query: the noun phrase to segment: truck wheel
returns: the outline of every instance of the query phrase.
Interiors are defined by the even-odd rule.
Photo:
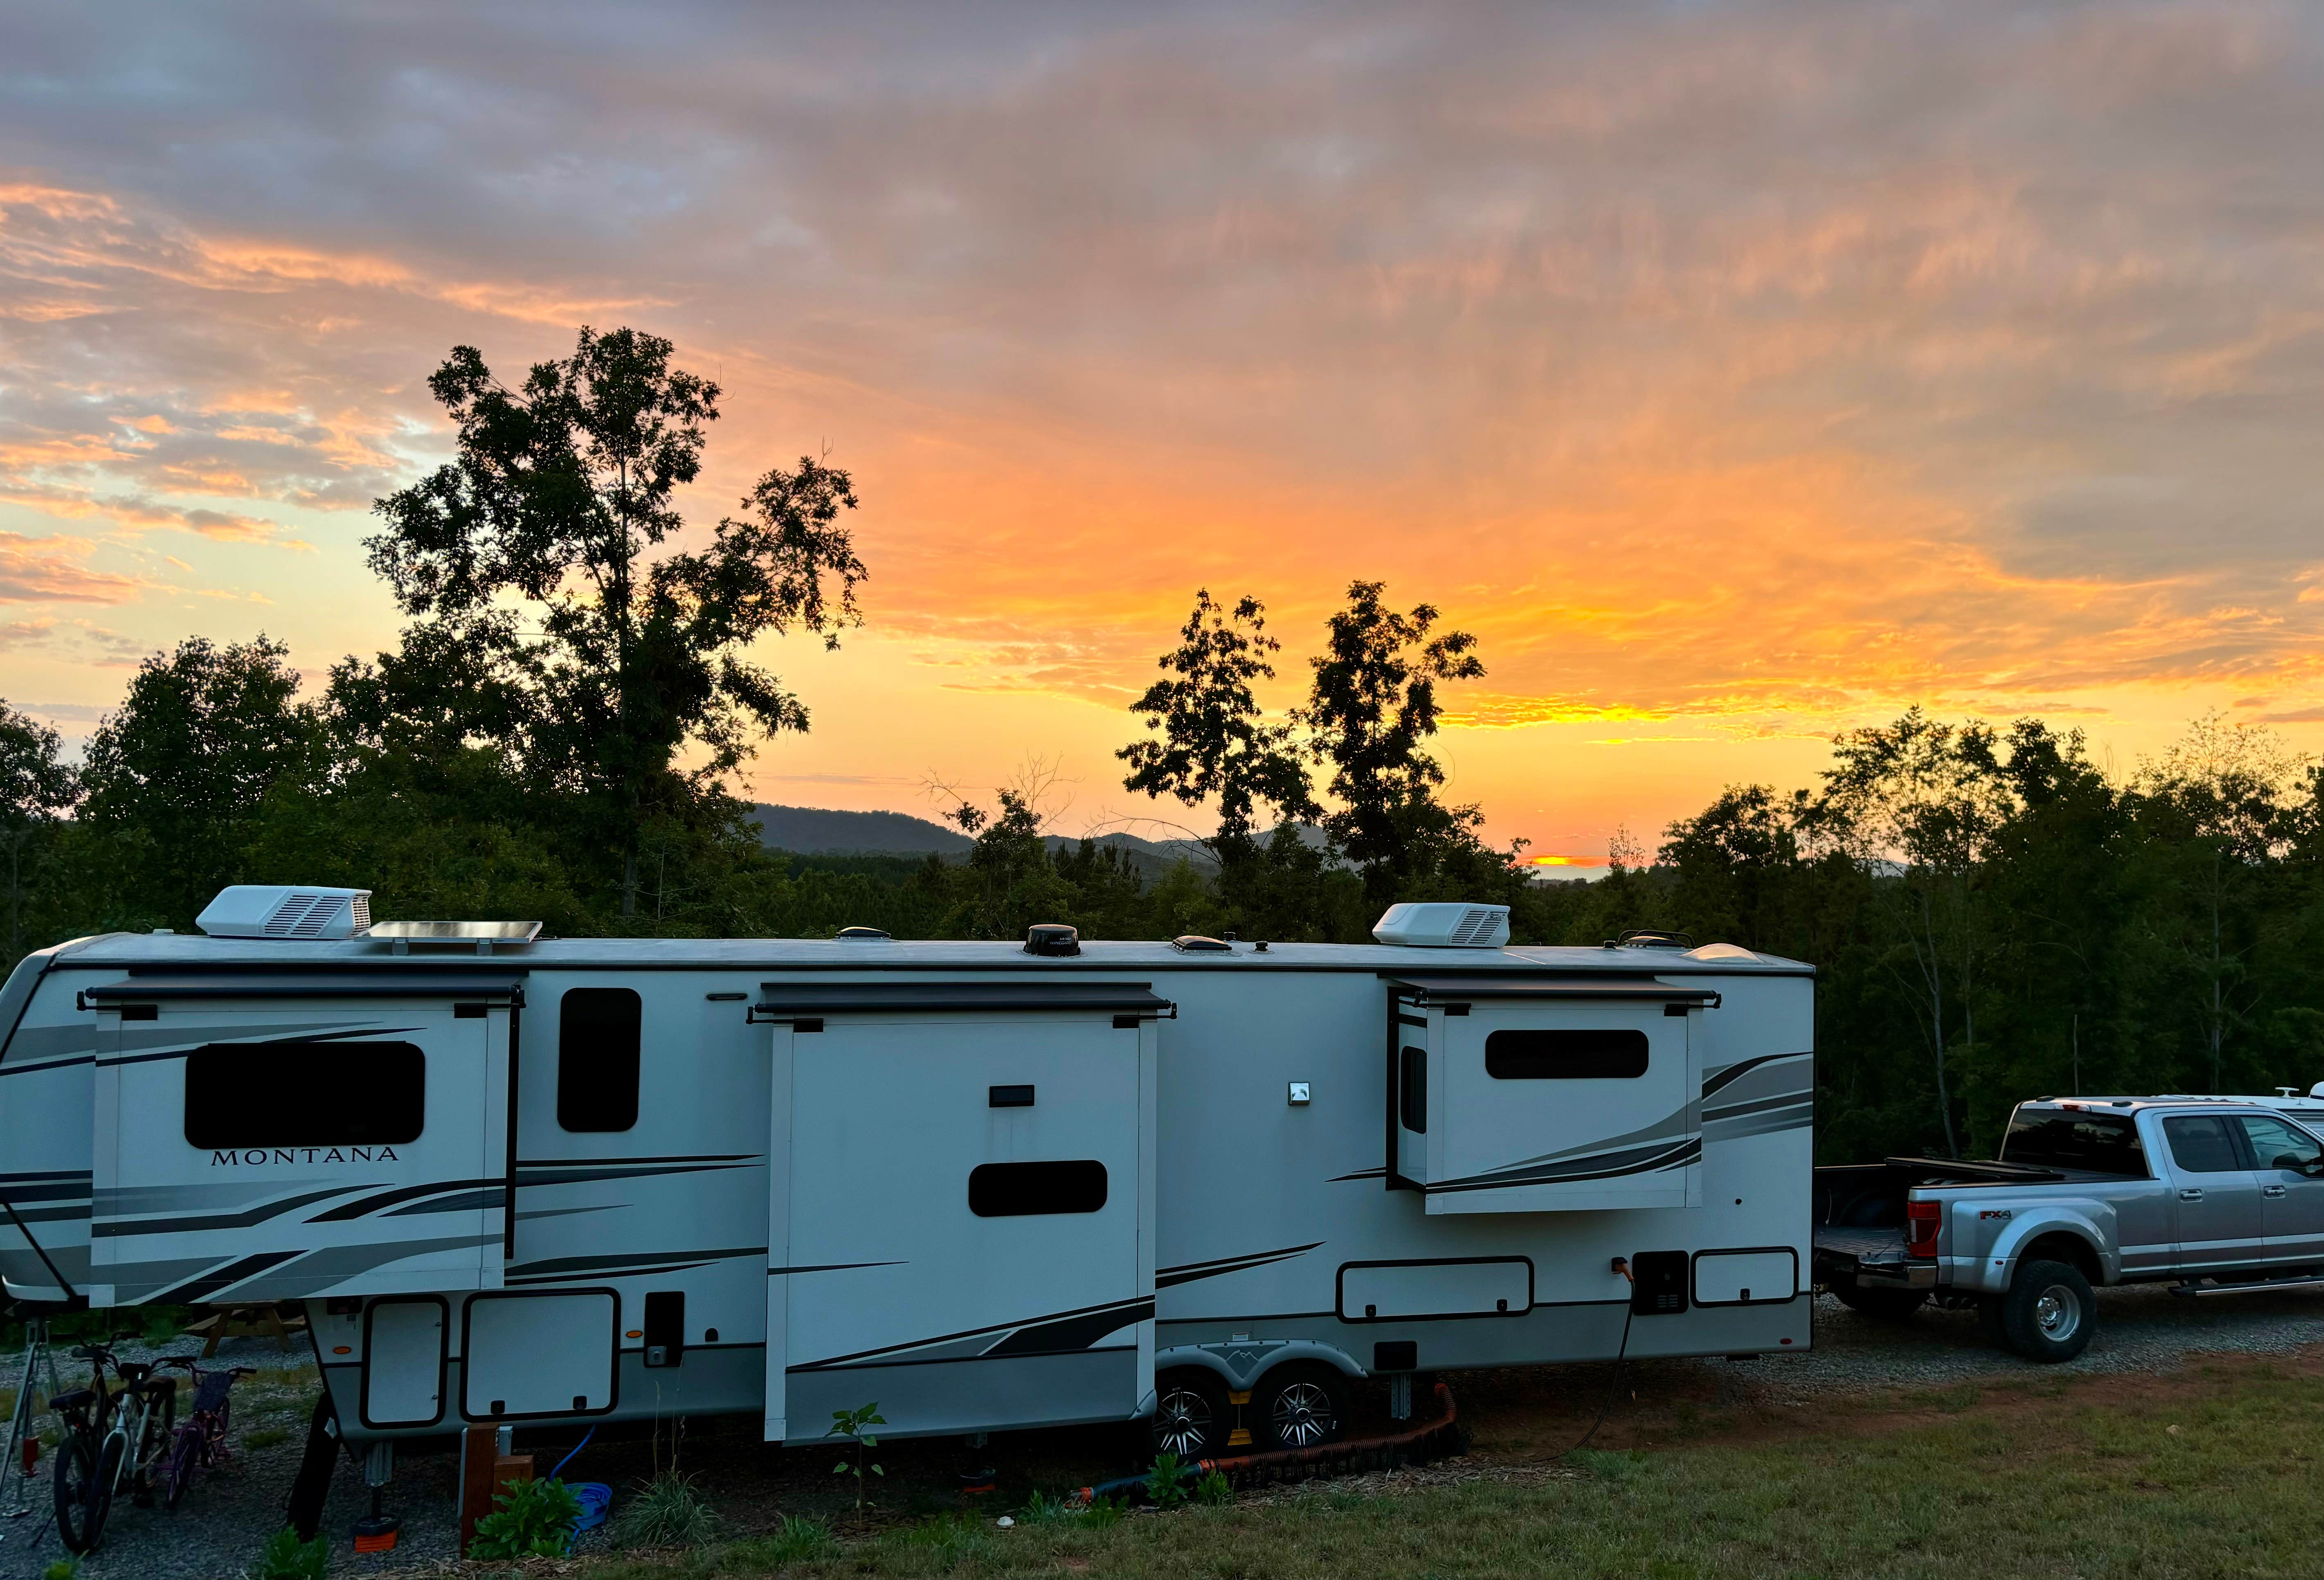
[[[1881,1320],[1901,1320],[1910,1318],[1927,1301],[1927,1292],[1923,1291],[1869,1288],[1852,1282],[1835,1284],[1832,1292],[1840,1302],[1860,1314]]]
[[[2022,1264],[2001,1304],[2001,1324],[2010,1347],[2030,1359],[2049,1364],[2070,1360],[2085,1349],[2095,1327],[2095,1301],[2088,1279],[2070,1264],[2050,1261],[2034,1261]]]

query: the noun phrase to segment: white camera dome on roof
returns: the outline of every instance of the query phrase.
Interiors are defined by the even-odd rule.
[[[197,919],[198,927],[208,936],[295,940],[346,940],[364,933],[371,923],[369,890],[318,886],[233,886],[220,891]]]

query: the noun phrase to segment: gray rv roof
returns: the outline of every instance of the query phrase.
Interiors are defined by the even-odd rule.
[[[1813,974],[1803,962],[1718,944],[1690,951],[1634,948],[1509,947],[1497,950],[1275,943],[1261,954],[1250,943],[1237,943],[1230,953],[1181,953],[1167,942],[1084,941],[1078,957],[1031,957],[1015,942],[789,940],[546,939],[529,945],[495,947],[488,964],[501,971],[551,969],[724,969],[747,970],[919,969],[1026,971],[1287,970],[1443,975],[1507,971],[1650,974]],[[181,971],[224,966],[343,969],[356,966],[391,966],[420,972],[459,971],[488,963],[471,953],[447,949],[420,949],[397,956],[384,942],[358,939],[334,942],[206,938],[201,936],[114,933],[76,942],[58,951],[56,965]]]

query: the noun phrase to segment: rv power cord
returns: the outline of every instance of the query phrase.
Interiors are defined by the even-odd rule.
[[[1604,1401],[1597,1417],[1585,1433],[1566,1453],[1570,1455],[1580,1451],[1591,1442],[1607,1419],[1620,1386],[1635,1310],[1634,1303],[1626,1303],[1624,1327],[1615,1360],[1615,1370]],[[1611,1271],[1625,1278],[1626,1283],[1636,1284],[1626,1258],[1612,1258]]]

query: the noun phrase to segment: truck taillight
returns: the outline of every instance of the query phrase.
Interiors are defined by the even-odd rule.
[[[1912,1256],[1933,1258],[1936,1254],[1941,1224],[1941,1207],[1939,1203],[1914,1200],[1907,1202],[1907,1254]]]

